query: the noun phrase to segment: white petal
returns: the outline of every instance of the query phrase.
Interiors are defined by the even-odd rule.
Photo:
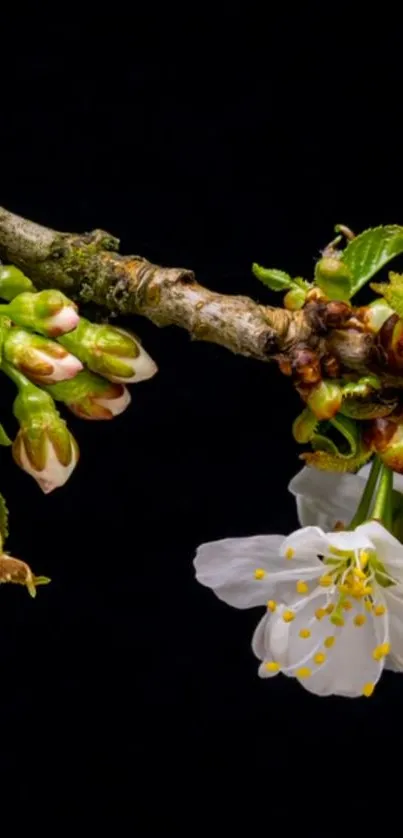
[[[398,671],[403,671],[403,595],[397,596],[395,587],[391,587],[382,589],[382,594],[384,598],[388,612],[391,649],[390,660],[386,663],[387,668],[393,668]]]
[[[399,582],[403,582],[403,545],[387,530],[378,521],[372,521],[357,528],[357,531],[363,532],[371,541],[377,554],[377,557],[385,567],[385,570]]]
[[[319,570],[323,567],[317,556],[325,553],[328,543],[327,535],[318,527],[314,526],[308,526],[295,531],[286,538],[282,545],[282,554],[285,556],[289,550],[294,551],[293,561],[297,562],[301,566],[308,561],[311,564],[317,564]]]
[[[49,439],[46,439],[46,463],[45,467],[41,472],[34,469],[26,453],[25,446],[22,442],[20,449],[21,467],[34,478],[44,493],[47,494],[57,488],[62,486],[67,482],[78,461],[78,448],[72,441],[72,456],[70,464],[66,467],[61,464]]]
[[[342,551],[373,550],[373,546],[372,542],[364,530],[364,527],[359,527],[353,531],[341,531],[327,534],[328,546],[336,549]]]
[[[345,625],[339,632],[332,650],[327,650],[327,662],[317,669],[311,677],[301,681],[302,685],[311,692],[320,695],[339,695],[347,697],[357,697],[362,695],[365,684],[376,684],[380,677],[385,663],[384,657],[379,661],[374,660],[373,651],[384,639],[382,631],[382,621],[376,622],[379,618],[373,618],[365,612],[368,621],[362,626],[358,627],[354,625],[354,616],[362,612],[360,604],[355,604],[352,610],[344,613]]]
[[[270,597],[272,586],[269,574],[278,569],[284,569],[285,560],[280,554],[280,549],[285,537],[278,535],[260,535],[247,538],[231,538],[205,543],[198,547],[194,561],[197,580],[203,585],[212,588],[217,596],[229,604],[239,608],[246,608],[265,604]],[[257,569],[263,570],[266,575],[261,579],[256,579],[254,574]]]
[[[264,660],[265,656],[265,644],[264,640],[266,627],[272,617],[272,613],[268,612],[262,618],[259,622],[256,628],[252,638],[252,650],[256,657],[260,659],[260,660]]]
[[[317,578],[323,571],[323,564],[311,553],[306,559],[297,554],[290,562],[285,558],[283,546],[285,542],[283,537],[278,535],[269,535],[235,539],[226,539],[201,545],[197,550],[194,562],[197,580],[202,584],[213,589],[218,597],[229,604],[239,608],[247,608],[265,604],[269,598],[286,602],[294,600],[296,596],[296,582]],[[263,577],[256,579],[255,571],[263,571]]]
[[[46,319],[44,323],[48,335],[55,337],[66,333],[75,329],[78,324],[80,317],[75,307],[66,305],[56,314]]]
[[[347,525],[354,515],[365,486],[365,479],[357,475],[351,475],[336,474],[305,467],[292,479],[288,487],[290,492],[297,497],[297,507],[300,523],[304,526],[316,524],[321,526],[325,530],[332,530],[336,522],[340,521]]]

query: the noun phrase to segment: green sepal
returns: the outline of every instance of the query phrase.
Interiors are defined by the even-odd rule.
[[[12,265],[0,265],[0,298],[4,299],[10,302],[15,297],[21,293],[28,291],[34,291],[34,286],[32,282],[28,277],[24,275],[22,271]]]
[[[294,439],[300,444],[305,444],[311,441],[319,424],[319,421],[315,415],[310,409],[311,408],[307,407],[297,416],[293,423],[292,430]]]
[[[301,457],[307,464],[320,470],[340,472],[355,472],[370,459],[372,453],[370,449],[365,448],[361,440],[359,426],[349,418],[339,414],[328,422],[320,423],[318,430],[314,435],[311,442],[313,451],[302,454]],[[338,444],[334,437],[334,429],[341,438]]]
[[[285,292],[295,289],[299,289],[306,292],[312,287],[310,283],[301,277],[292,278],[287,272],[277,269],[271,269],[265,268],[256,263],[253,263],[252,268],[253,275],[269,288],[274,291],[281,291]]]

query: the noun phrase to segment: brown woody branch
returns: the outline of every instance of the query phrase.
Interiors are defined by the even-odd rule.
[[[166,268],[155,265],[140,256],[123,256],[118,253],[119,241],[101,229],[82,235],[58,232],[39,225],[0,208],[0,257],[24,270],[38,288],[54,287],[60,289],[79,303],[92,302],[116,314],[142,314],[158,326],[175,325],[185,328],[194,339],[214,342],[234,352],[264,361],[277,357],[285,372],[295,371],[300,347],[308,347],[323,359],[336,358],[336,366],[360,372],[367,371],[373,349],[374,337],[361,329],[345,328],[352,309],[338,308],[338,304],[313,301],[301,311],[295,312],[257,304],[247,297],[217,294],[198,284],[192,271],[180,268]]]

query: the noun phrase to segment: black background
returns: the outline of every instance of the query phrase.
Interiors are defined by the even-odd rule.
[[[134,317],[125,324],[136,330],[160,369],[154,380],[132,387],[131,409],[112,423],[69,422],[81,448],[81,462],[67,486],[47,496],[2,453],[2,487],[11,508],[10,551],[53,580],[32,602],[22,590],[4,586],[0,593],[0,687],[1,751],[7,777],[17,778],[20,795],[39,780],[38,809],[58,792],[69,806],[78,800],[91,810],[125,801],[136,819],[147,788],[155,804],[172,783],[171,807],[181,810],[187,777],[195,790],[197,812],[205,806],[204,797],[239,802],[223,793],[225,776],[243,783],[259,774],[252,803],[262,805],[262,790],[304,774],[305,760],[332,765],[352,748],[376,758],[383,747],[374,731],[399,728],[403,691],[399,676],[385,675],[372,700],[317,699],[286,678],[260,682],[249,642],[260,612],[240,612],[227,607],[195,582],[192,561],[198,543],[223,536],[289,531],[298,525],[287,482],[300,466],[290,427],[300,403],[276,368],[235,356],[218,347],[192,342],[179,329],[160,329]],[[403,223],[402,74],[398,30],[388,19],[387,8],[374,20],[353,22],[348,7],[309,3],[300,8],[264,9],[261,15],[240,6],[202,10],[109,9],[84,18],[83,11],[17,13],[2,29],[1,154],[0,203],[13,211],[61,230],[85,231],[100,226],[120,238],[122,253],[140,253],[156,263],[193,268],[200,282],[222,292],[247,294],[266,304],[276,300],[250,273],[253,260],[309,277],[320,250],[332,237],[334,223],[347,223],[356,231],[383,223]],[[13,388],[4,384],[1,416],[9,430]]]

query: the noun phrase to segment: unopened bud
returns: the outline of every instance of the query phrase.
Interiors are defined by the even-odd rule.
[[[393,310],[384,299],[377,299],[367,306],[360,309],[360,314],[361,318],[367,327],[374,333],[379,332],[383,325],[390,316],[394,314]]]
[[[44,493],[48,493],[65,484],[77,464],[79,453],[77,444],[64,422],[58,414],[51,396],[27,381],[16,397],[13,407],[13,412],[20,425],[20,429],[13,443],[13,457],[17,464],[35,479]]]
[[[0,306],[0,312],[6,315],[17,325],[33,330],[48,337],[57,337],[70,331],[76,327],[80,317],[77,312],[77,306],[61,292],[57,290],[46,290],[37,293],[29,292],[21,293],[6,306]]]
[[[6,359],[23,373],[39,383],[44,384],[62,381],[76,376],[83,368],[82,363],[58,343],[16,327],[9,330],[5,339],[3,351]]]
[[[322,420],[327,420],[336,415],[340,408],[342,403],[342,391],[340,387],[331,381],[322,381],[313,388],[307,400],[308,406],[317,419]]]
[[[315,282],[326,295],[329,299],[347,301],[351,294],[351,283],[352,279],[350,271],[346,264],[335,256],[325,256],[316,264],[315,273]]]
[[[47,390],[55,400],[63,402],[69,410],[82,419],[95,420],[109,420],[122,413],[130,405],[131,397],[129,391],[123,384],[111,382],[84,369],[73,379],[48,386]]]
[[[293,311],[300,310],[304,305],[306,301],[307,296],[307,292],[301,288],[297,287],[290,290],[285,296],[283,301],[286,309]]]
[[[10,301],[15,297],[21,293],[35,290],[32,281],[27,277],[19,269],[12,265],[0,265],[0,298]]]
[[[151,377],[157,372],[157,366],[138,341],[131,333],[123,329],[105,324],[94,324],[84,318],[80,318],[77,328],[59,338],[59,342],[82,361],[91,370],[114,382],[136,383]]]

